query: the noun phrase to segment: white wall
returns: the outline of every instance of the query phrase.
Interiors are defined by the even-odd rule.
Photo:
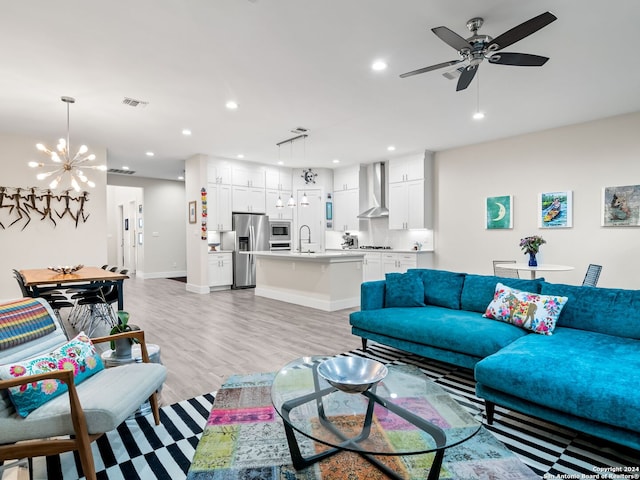
[[[186,247],[185,234],[186,212],[185,187],[182,181],[161,180],[122,175],[109,175],[108,181],[109,185],[118,186],[138,187],[143,189],[142,203],[143,207],[143,248],[139,250],[138,269],[137,275],[143,278],[162,278],[186,275]],[[117,237],[117,232],[111,229],[109,234]],[[117,208],[114,203],[110,208]]]
[[[580,284],[589,262],[604,266],[598,286],[640,289],[640,241],[640,227],[600,227],[602,187],[640,184],[640,112],[436,153],[436,205],[435,244],[437,268],[449,270],[488,274],[492,272],[492,259],[511,259],[526,261],[518,245],[521,238],[535,234],[543,236],[548,244],[542,246],[539,255],[542,262],[575,266],[575,271],[544,274],[550,282]],[[537,199],[540,192],[573,190],[573,228],[540,229],[537,223]],[[513,195],[514,228],[509,230],[484,230],[484,206],[486,196]]]
[[[107,185],[107,199],[108,249],[107,264],[121,267],[125,266],[131,273],[144,274],[143,266],[144,262],[144,211],[140,212],[139,207],[143,206],[144,189],[139,187],[131,187]],[[121,221],[120,208],[123,214],[129,221],[129,231],[125,231]],[[127,259],[125,249],[133,252],[134,256],[131,260],[131,264],[125,264]],[[138,233],[143,233],[143,244],[139,246],[138,239]],[[143,227],[139,228],[139,219],[143,220]],[[121,237],[124,241],[121,247]],[[133,250],[130,249],[133,244]]]
[[[40,220],[40,214],[31,212],[31,223],[22,231],[22,221],[10,227],[9,209],[2,209],[0,220],[6,228],[0,230],[0,299],[20,297],[21,293],[13,276],[12,269],[41,268],[57,265],[101,265],[106,263],[107,254],[106,195],[106,173],[96,170],[90,170],[86,175],[97,184],[95,188],[89,188],[89,197],[84,209],[89,216],[86,222],[79,221],[77,228],[74,221],[66,215],[60,220],[54,212],[57,226],[48,219]],[[54,144],[56,140],[4,134],[0,134],[0,157],[3,165],[0,186],[28,188],[32,187],[47,188],[47,182],[35,180],[36,171],[26,165],[31,160],[46,161],[46,157],[35,149],[36,143]],[[106,148],[89,144],[90,151],[98,158],[93,162],[97,165],[106,164]],[[64,179],[54,193],[59,194],[67,187],[67,179]],[[65,207],[56,202],[55,207],[61,213]],[[9,202],[5,197],[4,204]],[[72,210],[77,206],[72,204]]]

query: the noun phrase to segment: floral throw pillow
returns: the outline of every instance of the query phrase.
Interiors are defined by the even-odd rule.
[[[21,361],[0,366],[0,379],[7,380],[31,375],[59,370],[73,370],[75,376],[74,381],[76,385],[98,372],[104,368],[102,361],[90,339],[82,332],[67,343],[47,354]],[[31,412],[50,400],[66,392],[68,388],[65,383],[54,379],[47,379],[9,388],[9,394],[17,412],[20,416],[25,417]]]
[[[493,299],[482,316],[489,318],[507,322],[539,334],[548,335],[552,334],[562,309],[569,297],[536,294],[513,289],[501,283],[497,283]]]

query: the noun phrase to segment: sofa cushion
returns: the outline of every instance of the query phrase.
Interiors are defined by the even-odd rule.
[[[537,404],[574,415],[635,431],[640,431],[640,398],[637,394],[638,386],[637,376],[629,373],[640,371],[640,354],[636,340],[558,326],[553,336],[526,335],[507,346],[499,352],[478,362],[475,368],[475,376],[478,383],[513,396],[527,399]]]
[[[459,310],[460,308],[460,298],[464,281],[465,274],[461,273],[441,270],[427,269],[409,269],[408,272],[414,272],[421,276],[424,286],[424,301],[428,304]]]
[[[512,288],[535,293],[540,293],[540,284],[545,279],[537,279],[533,280],[523,279],[514,279],[494,276],[467,274],[464,281],[461,297],[461,309],[474,312],[485,313],[487,306],[492,300],[494,296],[496,284],[500,282]]]
[[[424,307],[424,286],[421,278],[417,275],[413,273],[386,273],[385,278],[386,283],[385,290],[385,308],[400,307]]]
[[[359,329],[401,339],[408,339],[417,344],[422,344],[481,358],[494,353],[515,340],[527,334],[527,332],[512,325],[483,318],[479,313],[427,305],[422,308],[388,308],[354,312],[350,314],[350,324]]]
[[[18,362],[13,362],[0,366],[0,379],[6,380],[59,370],[74,370],[74,383],[78,384],[104,368],[102,361],[91,341],[82,331],[74,338],[50,353]],[[9,394],[17,412],[20,416],[25,417],[31,412],[50,400],[69,390],[65,383],[55,379],[46,379],[40,381],[9,388]]]
[[[640,321],[636,321],[637,313],[640,309],[640,290],[633,290],[587,287],[542,282],[542,294],[567,296],[569,299],[558,320],[558,326],[592,331],[622,337],[640,339]]]
[[[543,335],[551,335],[564,305],[567,303],[567,297],[548,295],[542,295],[535,293],[525,292],[506,286],[499,282],[496,286],[494,298],[487,308],[484,316],[488,318],[503,321]]]
[[[34,298],[24,298],[22,299],[0,304],[0,350],[4,350],[30,341],[44,336],[52,332],[56,329],[56,325],[45,306]]]

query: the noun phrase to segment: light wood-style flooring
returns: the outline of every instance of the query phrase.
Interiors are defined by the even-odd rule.
[[[151,279],[143,280],[133,277],[125,281],[124,309],[130,313],[130,323],[138,325],[145,331],[147,342],[160,345],[162,362],[168,369],[168,377],[161,393],[162,404],[169,404],[219,389],[222,384],[232,374],[275,371],[293,359],[308,355],[337,354],[360,347],[360,338],[351,334],[348,318],[349,313],[357,309],[328,312],[254,296],[254,289],[227,290],[203,295],[187,292],[184,283],[167,279]]]

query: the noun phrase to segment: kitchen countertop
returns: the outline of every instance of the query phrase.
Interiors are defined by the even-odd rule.
[[[360,248],[356,249],[327,249],[327,251],[355,252],[374,253],[433,253],[435,250],[424,250],[402,249],[369,249]]]
[[[211,254],[224,253],[231,253],[234,251],[232,250],[219,250],[211,251],[211,250],[207,253]]]
[[[328,251],[322,252],[304,252],[280,251],[259,251],[237,252],[241,254],[252,254],[261,257],[283,260],[321,261],[334,262],[357,261],[362,261],[364,257],[365,252],[352,251]]]

